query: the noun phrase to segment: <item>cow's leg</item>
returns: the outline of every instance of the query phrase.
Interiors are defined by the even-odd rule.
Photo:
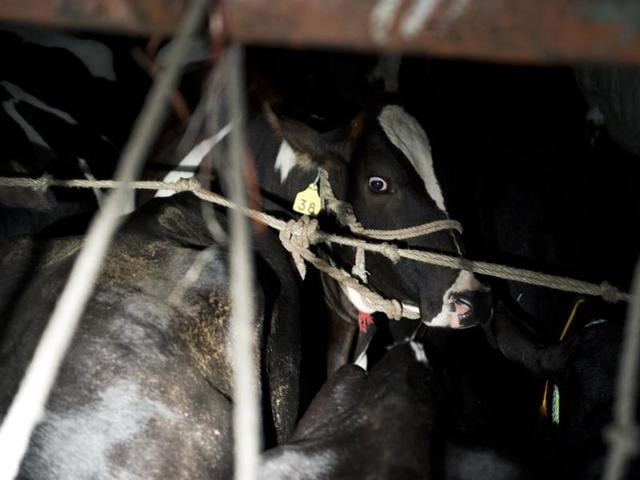
[[[357,333],[357,328],[356,324],[347,322],[334,312],[330,312],[329,319],[327,357],[327,376],[329,376],[342,366],[349,363],[353,344]]]

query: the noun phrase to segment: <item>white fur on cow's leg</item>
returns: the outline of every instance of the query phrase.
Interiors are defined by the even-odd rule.
[[[438,208],[448,216],[441,187],[437,178],[433,164],[433,158],[429,140],[427,134],[415,118],[406,112],[402,107],[395,105],[390,105],[383,108],[378,118],[380,125],[390,142],[404,154],[424,182],[426,190]],[[450,231],[451,238],[458,254],[462,255],[462,250],[454,233]]]
[[[395,105],[390,105],[383,108],[378,118],[379,124],[391,143],[400,150],[413,166],[423,181],[427,192],[442,212],[447,212],[441,188],[435,173],[430,144],[426,133],[414,117],[407,113],[402,107]]]
[[[290,173],[297,163],[297,155],[287,141],[283,140],[281,144],[276,158],[275,167],[276,172],[279,173],[281,183],[284,183],[287,179]]]
[[[230,122],[213,135],[197,144],[179,163],[176,167],[163,178],[162,182],[172,183],[184,178],[190,178],[194,176],[197,169],[207,154],[221,141],[229,134],[232,128]],[[160,190],[156,192],[155,197],[169,197],[176,193],[172,190]]]
[[[455,311],[451,311],[451,304],[450,300],[451,296],[457,293],[478,291],[483,292],[489,292],[489,288],[480,283],[477,279],[474,274],[463,269],[459,274],[455,281],[451,286],[444,294],[442,308],[441,312],[429,321],[423,321],[427,326],[446,327],[450,327],[457,328],[461,327],[460,315]]]

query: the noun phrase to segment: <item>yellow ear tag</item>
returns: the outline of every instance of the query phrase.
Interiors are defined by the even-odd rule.
[[[317,216],[322,209],[322,201],[318,192],[318,186],[316,182],[312,182],[307,188],[296,195],[293,206],[293,210],[298,213],[313,216]]]

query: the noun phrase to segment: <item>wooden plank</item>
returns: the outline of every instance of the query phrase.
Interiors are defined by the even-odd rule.
[[[535,63],[600,62],[640,63],[640,1],[634,0],[225,0],[224,9],[228,32],[232,38],[246,43],[301,47],[331,47],[372,51],[389,51],[502,61]]]
[[[82,30],[95,30],[138,35],[168,34],[174,31],[187,0],[0,0],[0,21],[32,23],[59,28]]]

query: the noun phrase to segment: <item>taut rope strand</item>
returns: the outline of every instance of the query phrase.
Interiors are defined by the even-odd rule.
[[[601,297],[607,302],[630,301],[630,295],[605,282],[600,285],[565,277],[537,272],[488,262],[474,261],[459,257],[420,250],[399,248],[390,243],[372,243],[364,240],[326,233],[318,230],[316,223],[311,232],[308,226],[298,227],[307,229],[306,233],[295,233],[307,237],[309,246],[319,243],[330,243],[357,248],[381,254],[395,262],[402,258],[452,269],[463,269],[484,275],[572,293]],[[130,182],[129,188],[154,190],[166,189],[178,192],[189,191],[201,199],[226,208],[237,209],[238,207],[222,196],[204,189],[194,178],[180,180],[174,183],[151,181]],[[79,188],[115,188],[119,183],[112,180],[91,181],[87,180],[59,180],[44,176],[37,179],[0,177],[0,186],[25,187],[40,190],[53,186]],[[303,248],[294,248],[300,256],[338,281],[342,281],[347,274],[327,264],[321,268],[317,266],[323,262],[307,249],[303,255]],[[288,223],[267,214],[247,208],[238,209],[253,220],[263,223],[279,231],[283,230]],[[353,279],[348,285],[365,296],[376,293]],[[334,212],[338,211],[338,218],[341,222],[345,217],[344,205],[332,204],[330,199],[325,206]],[[379,309],[394,319],[397,315],[397,308],[393,305],[388,313],[384,307]],[[429,224],[424,224],[424,230],[416,226],[415,236],[424,235],[423,231],[429,231]],[[368,231],[363,228],[361,235],[368,236]],[[347,219],[353,213],[346,212]]]

